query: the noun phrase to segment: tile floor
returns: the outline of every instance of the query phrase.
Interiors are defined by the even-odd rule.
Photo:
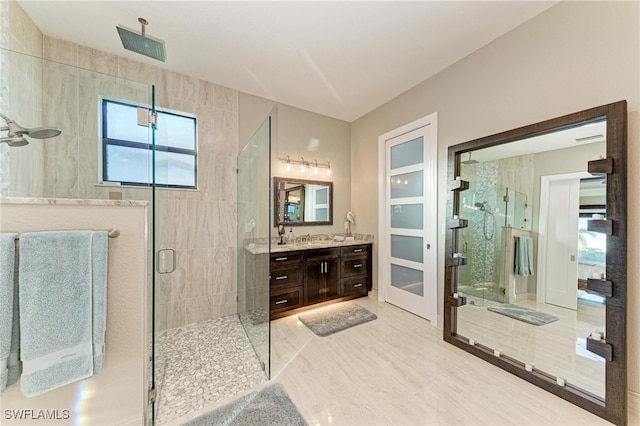
[[[271,360],[272,380],[283,384],[291,398],[310,425],[589,425],[600,425],[609,423],[569,403],[443,341],[442,330],[432,326],[426,321],[389,304],[378,302],[375,293],[354,301],[375,313],[378,319],[324,338],[316,336],[293,316],[271,321],[272,345]],[[228,398],[217,403],[207,405],[200,411],[178,418],[170,423],[177,425],[234,399]],[[637,412],[632,407],[629,424],[640,424]]]
[[[177,418],[202,409],[207,405],[238,395],[268,381],[237,316],[229,316],[168,330],[157,341],[158,361],[158,385],[159,390],[157,424],[169,424]]]

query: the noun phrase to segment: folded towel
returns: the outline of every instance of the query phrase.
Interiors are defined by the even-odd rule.
[[[21,348],[23,367],[21,385],[24,396],[34,396],[73,382],[92,376],[94,372],[94,347],[93,336],[94,310],[92,306],[94,302],[102,305],[98,310],[105,307],[104,287],[106,283],[106,278],[94,288],[94,276],[106,274],[106,247],[98,250],[96,263],[91,254],[100,242],[93,243],[94,231],[70,231],[64,232],[22,233],[20,248],[19,283]],[[98,370],[102,359],[101,345],[104,341],[104,315],[97,311],[95,319],[103,335],[98,337],[98,345],[95,349]]]
[[[514,263],[514,271],[516,275],[525,276],[534,275],[533,262],[533,239],[530,237],[516,237]]]
[[[15,283],[16,234],[12,233],[0,234],[0,395],[17,381],[18,369],[18,343],[19,333],[17,333],[18,323],[16,304],[18,300],[16,296],[17,286]]]

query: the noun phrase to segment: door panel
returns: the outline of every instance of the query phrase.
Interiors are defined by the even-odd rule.
[[[429,320],[435,323],[437,310],[436,275],[437,213],[435,208],[437,199],[436,147],[437,143],[434,124],[420,127],[385,140],[385,212],[384,227],[381,240],[383,257],[380,277],[384,296],[384,300]]]
[[[570,309],[577,310],[577,293],[578,271],[577,256],[579,205],[579,179],[574,179],[549,182],[549,187],[546,247],[545,253],[546,259],[545,281],[546,285],[546,303],[552,304]]]

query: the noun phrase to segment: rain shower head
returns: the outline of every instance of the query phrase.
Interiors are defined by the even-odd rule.
[[[165,46],[164,41],[145,35],[145,27],[149,23],[143,18],[138,18],[138,20],[142,25],[140,33],[117,24],[116,27],[124,48],[131,51],[144,55],[163,62],[166,62]]]
[[[469,152],[468,159],[466,160],[462,160],[461,163],[464,164],[475,164],[479,163],[479,161],[471,159],[471,152]]]
[[[3,114],[0,113],[0,117],[6,122],[7,126],[0,128],[0,131],[7,131],[8,133],[7,137],[0,138],[0,143],[6,143],[10,146],[15,147],[27,145],[29,143],[25,138],[25,136],[37,139],[46,139],[58,136],[63,132],[60,129],[51,127],[26,128],[21,126],[13,120]]]

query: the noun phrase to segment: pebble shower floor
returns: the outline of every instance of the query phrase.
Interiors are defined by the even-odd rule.
[[[190,413],[200,410],[206,406],[254,387],[268,380],[237,316],[227,316],[169,330],[158,336],[158,346],[160,354],[156,359],[159,385],[157,424],[163,424]]]

